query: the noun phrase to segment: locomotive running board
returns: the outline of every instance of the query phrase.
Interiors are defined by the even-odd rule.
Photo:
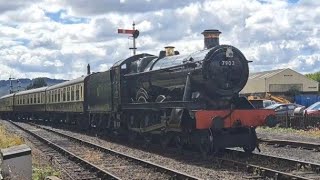
[[[163,123],[158,124],[153,125],[143,128],[128,128],[131,130],[137,132],[144,133],[157,130],[161,130],[160,129],[165,127],[165,124]]]
[[[194,110],[205,109],[206,107],[205,103],[200,102],[184,101],[171,101],[169,102],[164,102],[158,103],[154,102],[140,103],[136,103],[124,104],[121,106],[123,110],[124,109],[144,109],[142,110],[148,109],[152,110],[167,109],[177,108],[188,109]]]

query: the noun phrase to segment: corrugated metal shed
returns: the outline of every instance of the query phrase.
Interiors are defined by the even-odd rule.
[[[279,69],[275,70],[267,71],[252,73],[249,75],[249,79],[263,79],[271,77],[285,70],[286,69]]]
[[[287,68],[288,69],[280,69],[268,71],[253,73],[249,75],[249,78],[247,83],[243,90],[239,93],[244,94],[263,93],[268,92],[285,92],[291,89],[296,89],[302,92],[317,92],[319,88],[319,82],[312,80],[305,76],[291,69]]]

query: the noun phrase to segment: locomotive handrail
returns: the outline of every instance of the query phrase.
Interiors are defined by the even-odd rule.
[[[202,102],[186,101],[172,101],[168,102],[156,102],[138,103],[130,103],[121,105],[122,109],[164,109],[179,108],[192,109],[196,110],[197,109],[204,109],[206,108],[206,104]]]
[[[188,62],[183,64],[174,66],[167,68],[152,70],[151,70],[152,72],[156,72],[160,71],[161,73],[161,71],[166,72],[172,72],[177,69],[180,68],[182,68],[182,70],[185,70],[181,67],[186,67],[186,65],[192,67],[189,65],[194,64],[196,64],[200,62],[198,61],[195,62],[191,62],[193,63]],[[144,74],[150,73],[150,71],[146,71],[144,72],[139,72],[122,75],[126,77],[131,76],[143,75]]]

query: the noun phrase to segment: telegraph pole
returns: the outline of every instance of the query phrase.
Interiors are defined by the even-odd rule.
[[[16,78],[12,78],[10,74],[9,80],[10,82],[10,87],[9,94],[12,94],[14,92],[13,89],[12,80],[13,80]]]

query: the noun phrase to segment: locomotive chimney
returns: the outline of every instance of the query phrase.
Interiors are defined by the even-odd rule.
[[[204,36],[204,47],[205,49],[209,49],[218,45],[219,45],[219,35],[222,33],[218,30],[212,29],[208,30],[204,30],[202,33]]]
[[[90,75],[91,74],[90,69],[90,65],[88,63],[87,68],[87,75]]]
[[[174,48],[176,47],[170,46],[166,46],[165,49],[166,56],[171,56],[175,55],[175,53]]]

